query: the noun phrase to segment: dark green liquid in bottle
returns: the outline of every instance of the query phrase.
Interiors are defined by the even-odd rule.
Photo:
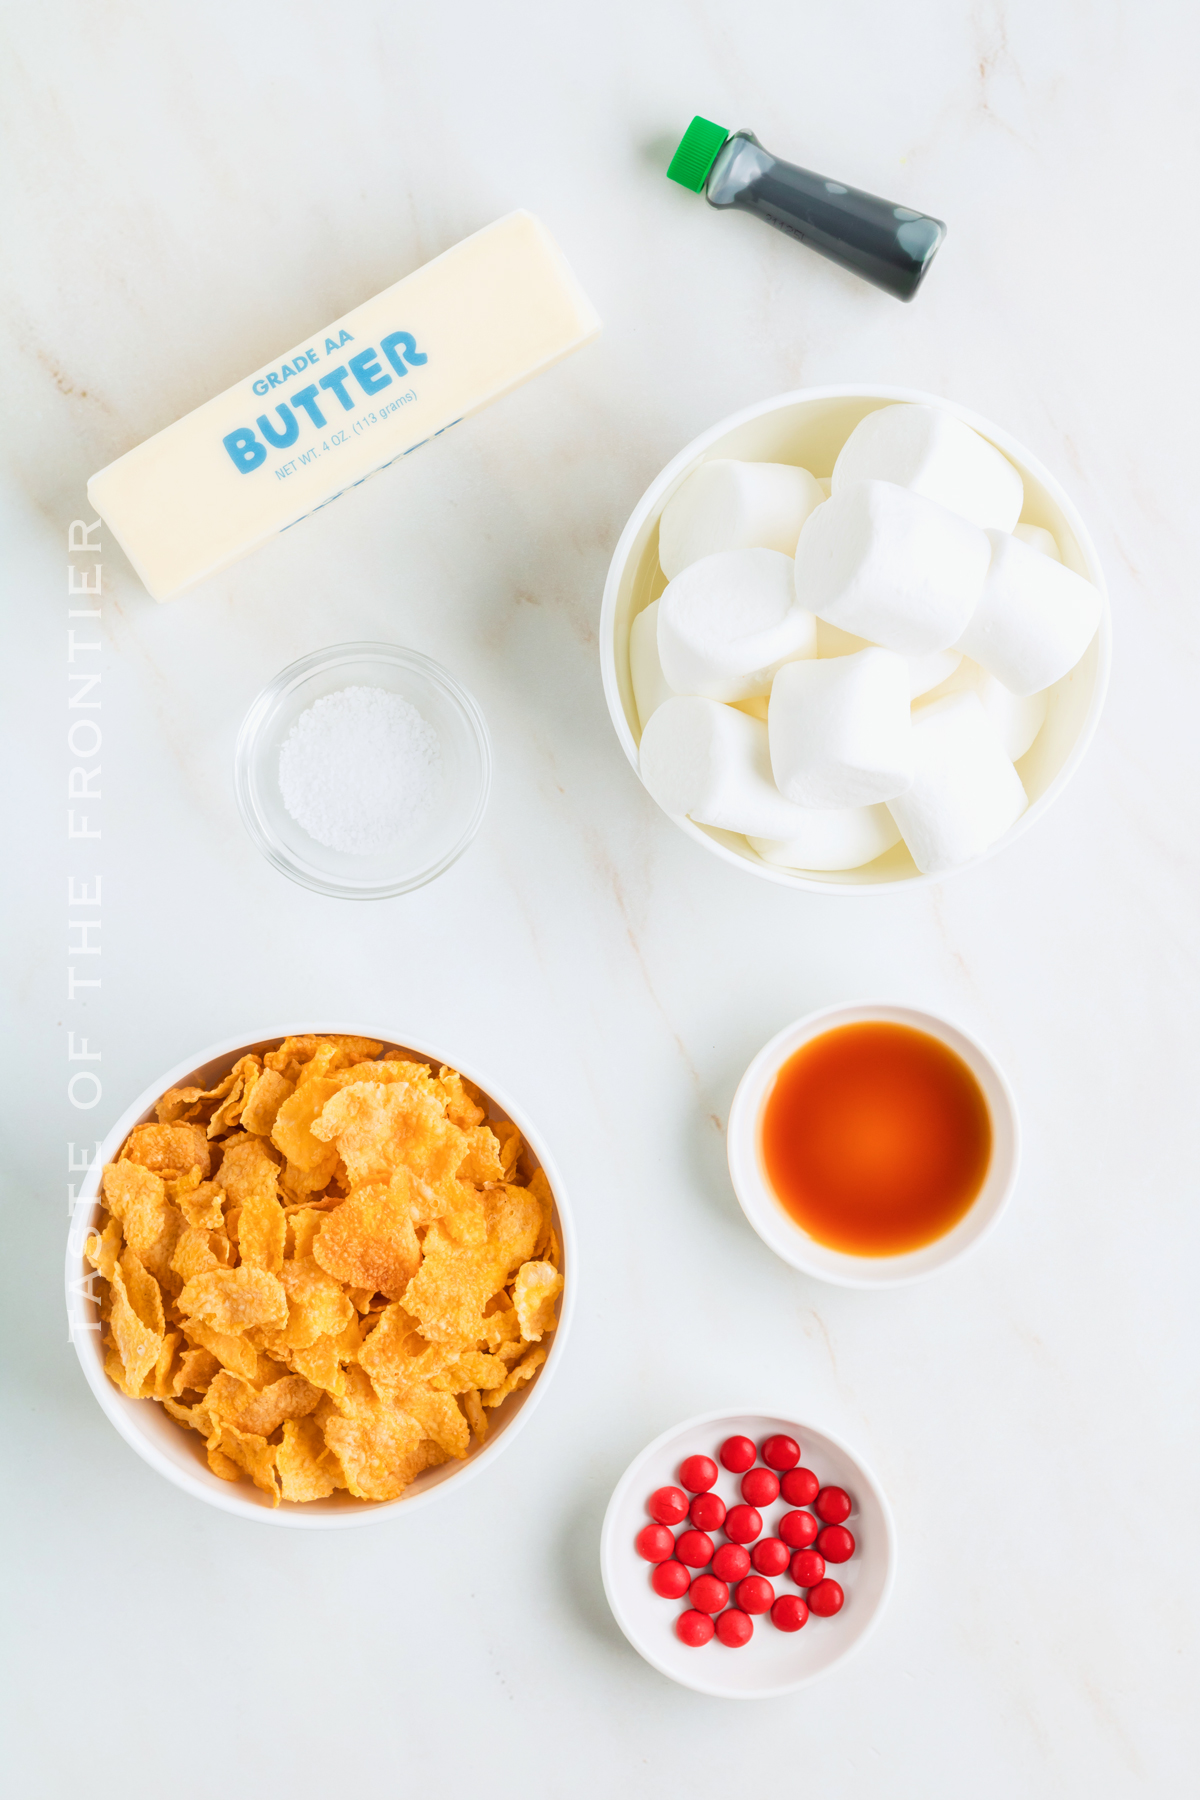
[[[904,301],[912,300],[947,231],[943,221],[886,201],[773,156],[746,130],[724,136],[723,128],[697,118],[685,136],[670,170],[672,178],[695,190],[702,188],[710,205],[749,212],[855,274]]]

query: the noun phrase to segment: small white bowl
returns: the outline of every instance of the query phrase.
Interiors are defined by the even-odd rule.
[[[640,1452],[619,1480],[607,1508],[601,1539],[601,1575],[612,1612],[631,1645],[658,1671],[684,1686],[720,1698],[767,1698],[794,1692],[832,1670],[864,1641],[876,1623],[892,1590],[896,1558],[895,1530],[886,1498],[874,1477],[858,1457],[835,1436],[782,1415],[749,1412],[710,1412],[671,1428]],[[634,1537],[649,1520],[645,1500],[658,1487],[676,1483],[679,1465],[687,1455],[704,1454],[716,1459],[719,1446],[730,1435],[746,1435],[759,1444],[774,1432],[790,1434],[801,1444],[803,1465],[812,1468],[823,1485],[844,1486],[855,1506],[847,1522],[856,1539],[856,1555],[829,1571],[845,1590],[845,1606],[831,1618],[811,1617],[798,1633],[781,1633],[765,1614],[755,1618],[753,1639],[735,1651],[714,1639],[700,1649],[688,1648],[675,1636],[674,1620],[689,1607],[686,1596],[676,1602],[659,1597],[650,1586],[651,1566],[635,1552]],[[722,1468],[714,1491],[729,1505],[740,1500],[739,1479]],[[788,1506],[782,1500],[763,1511],[765,1537]],[[777,1594],[801,1593],[786,1574],[772,1579]]]
[[[782,1030],[758,1054],[741,1079],[731,1107],[727,1136],[728,1166],[736,1194],[747,1219],[764,1243],[786,1262],[805,1273],[838,1285],[863,1288],[895,1287],[917,1281],[960,1259],[994,1227],[1016,1184],[1019,1164],[1020,1141],[1015,1097],[997,1063],[973,1037],[951,1023],[920,1010],[885,1004],[861,1004],[823,1009]],[[824,1245],[807,1234],[778,1201],[766,1174],[760,1145],[763,1110],[780,1068],[804,1043],[835,1028],[862,1022],[884,1022],[905,1025],[935,1037],[959,1055],[978,1081],[989,1109],[992,1131],[992,1153],[983,1187],[964,1217],[945,1235],[915,1251],[889,1256],[855,1256]]]
[[[107,1136],[83,1184],[68,1233],[65,1276],[69,1331],[85,1376],[104,1413],[122,1437],[152,1468],[186,1493],[239,1517],[260,1523],[297,1528],[340,1528],[372,1523],[425,1506],[491,1464],[530,1415],[562,1361],[563,1347],[574,1308],[575,1238],[560,1177],[540,1135],[524,1114],[485,1077],[449,1050],[402,1042],[374,1027],[357,1024],[307,1024],[281,1027],[252,1039],[233,1037],[181,1062],[152,1083],[124,1113]],[[462,1462],[452,1461],[421,1473],[399,1499],[383,1502],[358,1501],[341,1490],[325,1500],[272,1506],[268,1496],[247,1482],[230,1483],[211,1473],[199,1435],[177,1424],[155,1400],[131,1400],[115,1387],[104,1372],[98,1302],[89,1292],[91,1271],[83,1256],[83,1244],[100,1211],[99,1185],[104,1165],[113,1159],[132,1127],[153,1119],[155,1102],[172,1086],[189,1085],[212,1086],[238,1057],[275,1048],[284,1037],[308,1032],[331,1033],[373,1038],[416,1059],[452,1067],[483,1090],[490,1119],[509,1120],[519,1128],[535,1164],[542,1167],[555,1197],[554,1222],[562,1248],[564,1284],[557,1329],[550,1336],[548,1358],[533,1378],[489,1414],[489,1437]]]
[[[491,748],[485,720],[477,702],[446,669],[420,653],[390,645],[358,641],[314,652],[284,669],[255,699],[242,722],[236,746],[234,776],[237,801],[247,832],[272,865],[298,883],[323,894],[354,899],[386,899],[420,887],[448,869],[466,850],[482,824],[491,785]],[[372,855],[352,855],[320,845],[285,809],[279,783],[280,749],[298,718],[319,698],[349,686],[382,688],[413,704],[437,735],[442,765],[436,804],[400,846]]]
[[[1056,479],[1012,435],[956,403],[914,389],[842,385],[797,390],[768,399],[720,421],[683,449],[651,483],[632,514],[614,552],[605,587],[600,628],[601,661],[606,700],[622,748],[640,780],[638,749],[641,733],[629,666],[629,636],[634,617],[663,592],[666,582],[658,563],[658,521],[668,499],[698,464],[717,458],[789,462],[826,478],[849,432],[867,413],[896,400],[935,405],[955,414],[1004,453],[1020,472],[1026,489],[1022,520],[1053,531],[1066,564],[1096,584],[1104,602],[1100,629],[1081,661],[1049,691],[1047,721],[1017,767],[1031,803],[1018,822],[969,867],[996,854],[1044,814],[1076,771],[1095,732],[1107,688],[1111,659],[1111,623],[1103,574],[1094,546],[1075,507]],[[920,875],[903,841],[862,869],[832,872],[796,871],[765,863],[741,835],[679,819],[674,821],[688,836],[727,863],[782,886],[835,894],[855,894],[940,882],[946,875]]]

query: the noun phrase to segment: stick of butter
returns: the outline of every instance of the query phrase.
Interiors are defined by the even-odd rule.
[[[522,209],[484,228],[109,465],[88,481],[88,499],[118,540],[150,593],[160,601],[179,595],[586,343],[601,325],[552,238],[536,218]]]

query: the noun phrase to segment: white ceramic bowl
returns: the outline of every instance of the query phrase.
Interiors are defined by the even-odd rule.
[[[234,776],[236,799],[247,831],[269,863],[298,883],[323,894],[350,899],[384,899],[418,888],[444,872],[464,853],[482,825],[491,786],[491,746],[484,717],[474,698],[446,669],[420,653],[384,643],[355,642],[319,650],[288,666],[259,693],[242,722],[235,751]],[[436,733],[442,763],[436,801],[429,814],[399,845],[372,855],[352,855],[320,845],[286,810],[279,786],[280,750],[297,719],[320,698],[352,685],[384,689],[413,705]]]
[[[1021,819],[977,861],[994,855],[1045,813],[1077,769],[1096,729],[1108,682],[1111,657],[1111,624],[1103,575],[1094,547],[1075,507],[1054,477],[1010,434],[955,403],[915,390],[854,385],[796,390],[759,403],[716,424],[681,451],[646,490],[621,534],[607,577],[599,632],[606,702],[621,745],[636,773],[640,730],[629,667],[629,636],[633,618],[664,590],[666,581],[658,565],[658,520],[668,499],[699,463],[719,458],[792,462],[826,478],[848,433],[869,412],[894,400],[931,404],[950,410],[1003,452],[1017,466],[1026,487],[1022,520],[1053,531],[1066,564],[1092,581],[1102,593],[1104,608],[1099,631],[1079,664],[1050,690],[1046,722],[1033,745],[1017,766],[1031,802]],[[837,872],[799,872],[764,863],[741,835],[676,819],[687,835],[729,864],[786,887],[841,894],[860,893],[941,881],[945,875],[921,876],[903,842],[864,868]]]
[[[629,1466],[615,1488],[605,1516],[601,1544],[602,1578],[611,1610],[630,1644],[658,1671],[685,1686],[719,1698],[766,1698],[794,1692],[832,1670],[866,1639],[888,1599],[894,1579],[896,1555],[894,1524],[883,1491],[862,1461],[833,1435],[781,1414],[710,1412],[671,1428],[644,1449]],[[700,1649],[688,1648],[675,1636],[674,1621],[689,1603],[662,1599],[650,1587],[651,1567],[635,1552],[634,1537],[649,1520],[645,1500],[658,1487],[675,1483],[680,1462],[692,1453],[716,1457],[720,1444],[731,1435],[746,1435],[758,1443],[775,1432],[791,1435],[801,1444],[803,1465],[812,1468],[823,1485],[844,1486],[855,1504],[847,1523],[857,1540],[855,1557],[828,1570],[844,1589],[847,1601],[833,1618],[811,1617],[798,1633],[783,1633],[773,1627],[767,1614],[755,1618],[753,1639],[740,1649],[728,1649],[715,1638]],[[737,1477],[722,1468],[714,1491],[729,1505],[740,1499]],[[765,1537],[788,1506],[781,1500],[763,1511]],[[786,1574],[772,1580],[777,1594],[800,1593]]]
[[[402,1041],[371,1025],[307,1023],[279,1028],[253,1038],[233,1037],[181,1062],[154,1081],[124,1113],[103,1142],[98,1162],[89,1172],[73,1214],[66,1251],[66,1292],[70,1333],[88,1384],[112,1425],[145,1462],[188,1494],[244,1519],[287,1527],[336,1528],[372,1523],[425,1506],[490,1465],[530,1415],[560,1363],[574,1305],[575,1238],[561,1181],[539,1132],[495,1084],[451,1051]],[[402,1049],[415,1059],[452,1067],[483,1089],[490,1118],[511,1120],[520,1130],[535,1164],[542,1166],[555,1198],[554,1221],[562,1247],[564,1280],[558,1326],[550,1339],[548,1358],[532,1380],[489,1414],[489,1437],[462,1462],[452,1461],[421,1473],[398,1500],[368,1503],[339,1492],[325,1500],[272,1506],[268,1497],[248,1482],[229,1483],[210,1472],[200,1436],[176,1424],[156,1401],[128,1399],[110,1382],[104,1371],[97,1302],[87,1294],[90,1269],[83,1256],[83,1244],[99,1212],[98,1188],[103,1165],[113,1159],[131,1128],[154,1117],[155,1102],[172,1086],[197,1084],[208,1088],[243,1054],[273,1049],[286,1036],[312,1031],[375,1038],[387,1049]]]
[[[835,1006],[812,1014],[781,1031],[763,1048],[742,1077],[731,1107],[727,1136],[727,1156],[733,1186],[747,1219],[767,1246],[793,1267],[836,1285],[866,1288],[895,1287],[919,1280],[960,1259],[994,1227],[1014,1188],[1018,1173],[1020,1148],[1018,1119],[1013,1091],[994,1060],[975,1039],[955,1025],[923,1011],[891,1004]],[[761,1152],[762,1113],[780,1067],[805,1043],[832,1029],[869,1020],[901,1024],[932,1035],[959,1055],[977,1079],[988,1106],[992,1130],[992,1154],[983,1187],[965,1216],[947,1234],[918,1250],[894,1256],[856,1256],[829,1247],[810,1237],[782,1206],[768,1181]]]

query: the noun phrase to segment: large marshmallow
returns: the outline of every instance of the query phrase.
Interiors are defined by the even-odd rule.
[[[641,776],[650,794],[673,817],[689,817],[699,823],[775,839],[790,839],[804,827],[802,811],[783,798],[772,780],[766,725],[732,707],[701,697],[674,697],[656,710],[641,738],[639,761]]]
[[[962,662],[962,653],[956,649],[948,649],[905,658],[909,669],[909,683],[910,699],[914,700],[938,687],[948,679]]]
[[[768,719],[771,765],[778,788],[786,799],[806,808],[841,809],[876,804],[903,793],[912,780],[912,765],[909,672],[906,659],[884,649],[869,647],[852,655],[784,664],[772,685]]]
[[[700,465],[685,480],[663,509],[659,527],[659,562],[670,580],[696,561],[720,551],[748,548],[766,548],[792,556],[803,524],[824,496],[815,478],[804,469],[777,463],[757,463],[718,459]]]
[[[990,671],[1016,695],[1030,695],[1053,684],[1077,664],[1096,632],[1102,608],[1100,593],[1090,582],[1022,540],[1004,533],[988,532],[992,548],[991,563],[979,602],[956,645],[964,654]]]
[[[962,657],[952,675],[927,696],[932,700],[955,692],[972,691],[977,694],[986,713],[995,727],[1010,759],[1015,762],[1030,748],[1045,721],[1047,710],[1047,694],[1043,691],[1031,696],[1016,696],[992,675],[968,658]]]
[[[775,671],[784,661],[816,654],[816,620],[796,602],[792,559],[774,550],[754,548],[717,552],[691,565],[669,582],[660,599],[657,630],[658,650],[664,677],[674,692],[733,702],[769,693]]]
[[[914,778],[907,792],[887,803],[919,870],[927,875],[945,872],[977,857],[1008,830],[1027,807],[1026,791],[976,693],[963,692],[919,703],[912,712]]]
[[[1031,524],[1019,523],[1013,528],[1012,535],[1056,561],[1062,563],[1062,556],[1056,539],[1048,529]]]
[[[631,627],[629,643],[630,673],[640,725],[644,729],[653,712],[674,693],[663,675],[657,644],[657,624],[659,601],[655,600],[636,616]]]
[[[818,871],[836,871],[854,869],[874,861],[899,841],[900,833],[886,805],[878,804],[866,807],[806,811],[802,830],[790,840],[781,841],[751,836],[749,840],[752,849],[766,862],[788,868]]]
[[[834,494],[861,480],[878,479],[895,483],[934,501],[983,528],[1011,531],[1020,517],[1023,501],[1023,479],[1009,460],[953,414],[933,406],[897,402],[870,413],[853,429],[835,463],[831,485]]]
[[[906,658],[909,668],[909,699],[915,699],[946,681],[963,659],[960,651],[949,649]],[[818,657],[846,656],[869,646],[867,640],[817,619],[816,653]]]
[[[869,480],[841,489],[812,514],[799,538],[794,566],[798,602],[834,626],[910,656],[948,649],[958,641],[978,601],[988,569],[991,551],[987,534],[955,513],[907,489],[885,481]]]

